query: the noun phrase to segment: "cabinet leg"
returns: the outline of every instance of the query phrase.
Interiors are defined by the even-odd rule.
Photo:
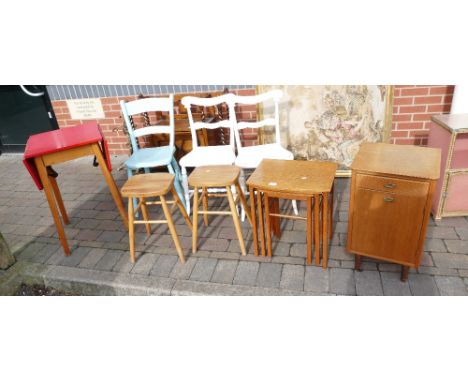
[[[408,278],[409,268],[408,266],[402,266],[401,273],[401,281],[403,282],[407,281]]]
[[[355,270],[360,271],[361,271],[361,266],[362,256],[360,255],[355,255]]]

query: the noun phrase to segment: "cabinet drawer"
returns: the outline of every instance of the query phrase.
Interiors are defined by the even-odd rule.
[[[424,195],[428,192],[429,182],[405,180],[395,178],[360,174],[357,174],[356,181],[356,186],[359,188],[396,193],[418,195]]]

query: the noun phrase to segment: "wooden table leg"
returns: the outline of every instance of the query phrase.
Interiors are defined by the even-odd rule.
[[[265,256],[265,246],[264,225],[264,218],[263,213],[262,200],[261,191],[257,189],[257,204],[259,220],[259,234],[261,242],[261,252],[262,256]]]
[[[271,233],[272,227],[271,227],[270,206],[270,201],[271,199],[269,198],[267,193],[265,192],[264,196],[265,214],[265,221],[266,225],[265,232],[266,230],[267,251],[268,257],[272,257],[272,252]]]
[[[69,220],[61,195],[59,188],[56,181],[56,178],[52,176],[49,176],[50,185],[51,185],[59,209],[63,220],[63,222],[65,225],[69,224]]]
[[[257,256],[259,255],[259,250],[257,226],[257,221],[255,205],[255,191],[254,189],[251,185],[249,188],[250,199],[251,217],[252,231],[253,237],[254,251],[254,255]]]
[[[307,209],[306,224],[306,231],[307,253],[307,264],[312,264],[312,256],[313,236],[313,232],[312,227],[313,223],[312,221],[313,217],[312,208],[312,202],[313,198],[311,197],[307,197],[306,202]]]
[[[322,196],[322,254],[323,258],[322,265],[323,269],[327,268],[328,258],[328,217],[329,213],[328,204],[328,193],[324,193]]]
[[[314,194],[314,236],[315,258],[315,264],[318,265],[320,264],[320,228],[319,224],[320,216],[320,194],[316,194],[315,196]]]
[[[401,273],[401,280],[402,282],[406,282],[408,278],[409,270],[409,266],[402,266]]]
[[[356,253],[355,258],[355,270],[360,271],[361,271],[361,267],[362,257],[361,255],[357,255]]]
[[[330,203],[329,207],[330,211],[329,224],[329,239],[332,240],[333,232],[333,218],[334,192],[334,185],[333,183],[332,188],[330,194]]]
[[[273,233],[279,240],[281,237],[281,221],[280,217],[271,217],[270,219],[271,227]],[[271,204],[271,213],[275,213],[278,214],[279,212],[279,198],[270,198]]]
[[[56,204],[53,192],[53,188],[50,182],[50,178],[48,175],[46,167],[43,161],[42,157],[36,157],[35,162],[43,187],[54,221],[56,227],[60,242],[63,248],[65,255],[68,256],[71,254],[67,241],[62,223],[59,214]]]
[[[198,187],[194,187],[193,202],[192,223],[193,227],[192,232],[192,253],[196,253],[197,249],[197,245],[198,225],[198,206],[199,202],[198,197],[199,197],[198,192]]]
[[[135,214],[133,202],[133,198],[128,198],[128,211],[129,223],[128,221],[129,227],[129,238],[130,258],[132,263],[135,263],[136,260],[135,255],[135,247],[134,226],[134,218]]]
[[[102,154],[100,147],[98,143],[92,144],[92,148],[106,181],[109,189],[115,202],[125,226],[128,230],[128,223],[127,216],[121,195],[109,170],[108,170],[106,162]]]

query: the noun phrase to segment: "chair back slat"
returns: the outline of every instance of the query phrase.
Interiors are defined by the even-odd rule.
[[[148,135],[159,134],[169,134],[169,146],[174,148],[174,125],[174,116],[173,97],[172,93],[169,97],[159,98],[145,98],[129,102],[121,101],[120,103],[123,117],[125,122],[132,146],[133,152],[139,151],[139,148],[137,138]],[[160,125],[147,126],[135,129],[133,121],[133,116],[137,114],[144,114],[146,123],[147,114],[149,112],[169,112],[169,125]]]

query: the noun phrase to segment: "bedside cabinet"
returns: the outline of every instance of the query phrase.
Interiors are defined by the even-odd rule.
[[[363,143],[351,166],[352,172],[347,245],[347,251],[355,254],[355,269],[360,270],[361,255],[402,265],[402,281],[407,280],[409,267],[419,267],[436,181],[439,177],[441,153],[439,149],[378,143]]]

